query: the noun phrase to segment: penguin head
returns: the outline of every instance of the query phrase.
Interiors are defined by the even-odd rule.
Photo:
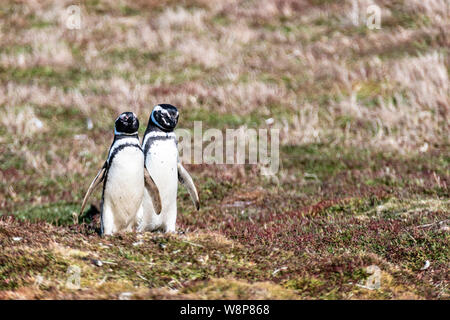
[[[124,134],[125,135],[132,135],[137,134],[137,132],[139,128],[139,122],[137,116],[132,112],[124,112],[116,119],[115,124],[115,134],[118,135]]]
[[[173,131],[176,126],[178,122],[179,114],[177,109],[175,106],[168,104],[159,104],[154,107],[152,112],[150,116],[150,120],[148,120],[165,132],[169,132]]]

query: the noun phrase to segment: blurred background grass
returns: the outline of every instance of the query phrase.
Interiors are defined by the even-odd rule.
[[[63,201],[70,207],[81,199],[85,187],[106,155],[112,136],[113,120],[121,111],[130,110],[137,113],[144,128],[152,106],[162,102],[172,103],[181,109],[180,128],[192,128],[193,120],[202,120],[204,128],[267,127],[266,120],[272,118],[276,127],[281,129],[283,170],[279,182],[301,179],[307,170],[319,176],[345,169],[345,161],[337,155],[367,158],[378,156],[429,162],[443,187],[448,183],[449,73],[448,3],[444,1],[378,1],[381,12],[381,30],[369,30],[364,23],[365,10],[372,1],[359,1],[360,26],[352,23],[353,1],[193,1],[81,1],[81,29],[73,30],[66,29],[68,1],[3,1],[0,7],[1,24],[0,75],[1,138],[0,163],[1,174],[0,209],[7,212]],[[326,153],[326,163],[305,163],[308,156],[322,158]],[[233,174],[234,168],[222,168]],[[371,184],[377,181],[367,177]],[[94,126],[88,130],[90,120]]]
[[[9,1],[0,2],[0,212],[35,221],[42,219],[57,225],[72,225],[72,212],[77,211],[87,186],[103,162],[112,139],[114,119],[123,111],[132,110],[139,116],[143,133],[152,107],[158,103],[172,103],[180,109],[180,128],[193,129],[193,121],[203,121],[203,128],[279,128],[281,132],[281,166],[279,174],[271,180],[260,176],[256,167],[194,165],[189,167],[200,192],[202,210],[195,214],[186,191],[180,188],[179,225],[181,229],[217,232],[243,246],[231,255],[258,262],[270,271],[240,271],[244,279],[267,280],[274,269],[289,263],[290,274],[283,285],[303,297],[348,297],[346,283],[361,279],[361,266],[371,260],[389,267],[390,261],[407,273],[395,274],[394,280],[411,287],[387,287],[370,297],[442,297],[448,282],[448,229],[407,229],[448,219],[450,97],[449,92],[449,2],[445,0],[358,1],[360,25],[353,25],[353,1],[315,0],[222,1],[212,0],[158,1],[154,0],[124,1],[92,0],[78,2],[81,12],[81,29],[66,29],[68,1]],[[366,8],[375,2],[381,9],[381,30],[369,30],[362,21]],[[433,261],[433,276],[417,279],[409,276],[410,270],[419,270],[427,259]],[[161,268],[177,279],[177,270],[162,264]],[[211,273],[202,266],[196,272],[201,278]],[[218,245],[216,234],[202,245]],[[236,275],[233,263],[229,272]]]

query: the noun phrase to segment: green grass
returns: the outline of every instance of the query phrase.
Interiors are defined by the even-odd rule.
[[[14,212],[14,215],[20,219],[24,219],[32,221],[41,221],[43,220],[56,225],[68,225],[73,224],[73,219],[72,212],[78,212],[79,208],[78,204],[57,203],[53,203],[49,205],[44,205],[27,208]]]
[[[373,31],[346,23],[349,8],[334,0],[313,0],[300,7],[294,2],[277,3],[272,11],[253,1],[223,6],[202,1],[105,1],[91,0],[82,2],[82,30],[64,30],[53,4],[36,4],[38,11],[24,3],[6,2],[0,6],[0,17],[4,20],[0,32],[0,109],[3,115],[0,124],[0,299],[116,299],[125,291],[137,299],[448,299],[449,234],[448,236],[450,164],[448,137],[445,133],[447,96],[441,94],[449,70],[443,25],[426,13],[404,7],[405,0],[385,4],[381,30]],[[113,121],[124,108],[138,113],[142,138],[152,106],[162,102],[175,104],[181,110],[179,128],[193,130],[195,121],[201,121],[204,133],[207,129],[268,128],[267,119],[274,118],[273,127],[281,128],[280,171],[275,177],[261,177],[258,166],[187,165],[200,194],[201,210],[195,211],[185,186],[178,189],[178,234],[133,233],[99,237],[99,215],[89,208],[75,225],[72,214],[78,213],[85,190],[104,161],[113,137]],[[316,142],[301,140],[310,124],[298,116],[309,106],[318,113]],[[396,111],[381,108],[381,102],[441,117],[438,127],[423,116],[399,118]],[[68,268],[75,265],[81,267],[81,291],[65,287]],[[371,265],[381,269],[381,287],[376,290],[363,289]],[[25,107],[45,126],[42,130],[29,128],[33,120],[20,118]],[[57,65],[53,60],[62,46],[72,60]],[[397,64],[411,78],[394,82]],[[89,202],[98,209],[102,191],[97,190]],[[358,108],[341,110],[355,94]],[[94,128],[87,130],[87,118],[93,120]],[[53,95],[76,104],[52,100]],[[362,117],[357,112],[370,110],[370,116]],[[433,58],[434,51],[444,57],[439,61]],[[411,96],[418,95],[419,107]],[[421,271],[427,260],[431,266]],[[420,151],[425,142],[429,149]]]

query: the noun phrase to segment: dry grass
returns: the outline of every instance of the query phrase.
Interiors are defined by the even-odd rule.
[[[152,106],[162,102],[172,103],[180,108],[180,127],[191,129],[195,120],[203,120],[203,128],[279,128],[281,133],[281,171],[275,179],[267,180],[259,176],[255,167],[201,165],[190,168],[198,185],[204,209],[193,217],[185,189],[180,190],[180,228],[187,230],[190,241],[205,241],[195,235],[206,232],[214,245],[235,246],[245,274],[228,283],[235,271],[231,265],[219,276],[201,268],[201,280],[183,282],[177,293],[168,287],[169,280],[154,285],[148,290],[148,283],[141,283],[134,297],[149,298],[173,297],[274,298],[281,297],[324,298],[372,297],[377,298],[431,298],[448,297],[447,259],[431,248],[444,248],[447,232],[433,229],[410,234],[400,228],[448,219],[449,153],[450,106],[449,5],[445,0],[358,1],[361,11],[374,2],[382,8],[381,30],[369,30],[364,25],[354,26],[352,18],[352,1],[281,0],[255,1],[222,1],[188,0],[180,4],[171,0],[112,1],[81,1],[81,30],[67,30],[65,10],[72,1],[41,1],[5,1],[0,6],[0,211],[21,217],[45,219],[58,224],[69,224],[88,184],[103,161],[112,138],[112,124],[118,113],[128,110],[137,113],[144,128]],[[347,286],[348,275],[372,259],[384,265],[386,287],[372,294]],[[365,203],[373,197],[388,204],[386,215],[395,215],[394,221],[378,216],[375,220],[367,214],[376,204],[354,206],[355,221],[341,215],[348,209],[341,201],[352,197]],[[350,221],[352,235],[359,235],[359,228],[379,227],[387,233],[363,244],[344,239],[346,230],[332,229],[336,221],[344,225]],[[21,286],[1,293],[0,297],[80,297],[80,293],[29,289]],[[132,289],[133,283],[125,276],[89,291],[86,296],[114,298],[119,291]],[[291,242],[301,249],[297,262],[305,265],[278,279],[265,276],[282,265],[291,251]],[[410,275],[426,259],[436,259],[432,274]],[[281,249],[280,256],[265,260],[264,240],[274,244],[270,249]],[[335,275],[329,289],[323,280],[336,265],[348,271]],[[392,229],[401,237],[397,248],[390,248]],[[249,275],[250,266],[259,260],[266,269],[256,268],[256,278]],[[409,246],[410,236],[420,243],[422,252]],[[322,241],[326,232],[333,236],[327,248]],[[425,203],[416,216],[415,205],[424,199]],[[415,213],[398,221],[397,212],[406,213]],[[326,218],[328,208],[340,207]],[[339,250],[350,247],[351,257]],[[59,256],[65,256],[53,247],[48,249]],[[215,248],[207,248],[205,254],[212,256]],[[308,224],[324,226],[309,230]],[[125,263],[118,273],[131,267]],[[40,255],[26,252],[40,261]],[[50,232],[69,232],[63,228]],[[433,201],[447,205],[436,207]],[[312,211],[320,216],[307,216]],[[290,232],[281,232],[288,225]]]
[[[161,5],[156,12],[154,5],[144,2],[135,5],[105,1],[82,7],[82,29],[75,32],[64,28],[64,10],[69,2],[36,2],[30,5],[16,4],[9,19],[15,22],[15,33],[3,32],[2,41],[4,46],[14,48],[0,55],[0,66],[7,70],[47,67],[57,71],[82,68],[95,76],[82,76],[75,85],[69,82],[70,92],[59,93],[60,99],[45,92],[39,93],[34,85],[19,89],[19,94],[28,87],[31,91],[26,99],[38,100],[37,106],[61,104],[67,108],[78,107],[84,114],[101,104],[113,114],[127,108],[144,115],[148,108],[157,101],[170,101],[187,109],[208,109],[222,114],[237,113],[245,115],[254,112],[276,119],[279,126],[289,131],[283,142],[289,144],[302,144],[312,141],[333,142],[337,140],[347,143],[358,144],[370,142],[373,146],[405,152],[417,151],[423,144],[442,145],[448,128],[448,101],[449,93],[446,61],[439,48],[432,48],[421,57],[406,57],[377,61],[377,55],[398,45],[413,45],[417,34],[438,38],[448,16],[448,4],[438,0],[425,3],[409,0],[404,7],[381,2],[383,22],[395,19],[397,13],[427,16],[432,23],[414,28],[388,27],[362,35],[350,31],[355,27],[344,23],[352,8],[352,1],[347,1],[344,6],[330,5],[314,6],[308,1],[269,1],[262,5],[214,2],[202,3],[199,8],[167,7]],[[388,90],[373,89],[369,101],[359,98],[357,89],[368,82],[388,83]],[[345,32],[327,33],[328,24],[342,28]],[[125,8],[133,8],[138,14],[120,16]],[[363,10],[374,1],[361,1],[358,6]],[[167,89],[173,83],[183,83],[178,89]],[[350,55],[362,58],[361,63],[352,62]],[[341,126],[342,115],[348,118],[348,125]],[[361,127],[361,121],[368,118],[371,124]],[[400,97],[399,105],[392,107],[392,100]],[[321,101],[328,91],[332,93],[329,100]],[[285,77],[289,82],[267,81]],[[22,101],[8,102],[4,105],[16,105]],[[138,11],[148,6],[154,11]],[[281,18],[286,20],[284,28],[279,22]],[[154,91],[159,86],[163,86],[159,92]],[[141,58],[145,54],[152,54],[147,58]],[[289,112],[279,114],[284,108]],[[379,103],[375,109],[371,103]]]

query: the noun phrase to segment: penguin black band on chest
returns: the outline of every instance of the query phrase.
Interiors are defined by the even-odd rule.
[[[139,140],[138,133],[131,135],[117,135],[116,133],[113,143],[112,143],[110,151],[107,162],[107,167],[109,168],[114,158],[118,153],[126,148],[136,148],[143,152],[143,151],[140,145]]]
[[[166,133],[154,131],[151,131],[144,136],[144,140],[142,145],[143,149],[144,155],[147,154],[153,144],[157,141],[162,141],[173,140],[176,145],[177,145],[176,135],[172,132],[170,133]]]

